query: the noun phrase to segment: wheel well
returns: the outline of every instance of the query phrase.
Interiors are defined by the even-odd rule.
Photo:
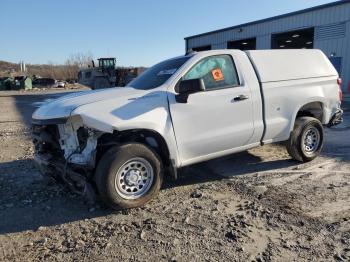
[[[297,113],[296,119],[297,118],[307,116],[313,117],[317,119],[321,122],[322,122],[323,116],[323,104],[320,102],[311,102],[301,107]]]
[[[97,146],[96,162],[98,162],[102,155],[111,148],[111,147],[130,142],[137,142],[148,145],[151,148],[159,155],[162,161],[164,166],[169,166],[171,163],[169,150],[165,140],[160,134],[154,131],[145,129],[135,129],[137,130],[116,131],[111,134],[104,134],[98,139]]]

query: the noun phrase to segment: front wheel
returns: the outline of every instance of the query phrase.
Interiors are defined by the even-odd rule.
[[[286,145],[287,150],[291,157],[296,160],[302,162],[307,162],[312,160],[319,156],[323,147],[324,139],[324,132],[323,127],[321,123],[318,119],[311,117],[301,117],[296,119],[293,131],[292,130],[291,135]]]
[[[124,208],[132,208],[142,206],[157,195],[161,187],[163,176],[163,169],[161,161],[158,155],[145,145],[137,143],[130,143],[124,145],[112,148],[103,155],[97,167],[95,175],[95,179],[98,191],[104,201],[111,207],[115,209]]]

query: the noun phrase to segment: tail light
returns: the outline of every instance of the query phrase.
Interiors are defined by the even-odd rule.
[[[338,77],[337,82],[339,89],[339,100],[342,101],[343,99],[343,95],[341,87],[342,83],[342,79],[340,78],[339,78]]]

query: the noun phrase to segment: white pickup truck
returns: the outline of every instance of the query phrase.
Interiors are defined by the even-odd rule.
[[[43,172],[65,182],[76,192],[87,195],[91,200],[97,192],[112,208],[130,208],[142,205],[154,197],[160,189],[164,173],[177,177],[177,170],[182,167],[266,144],[284,141],[291,157],[298,161],[310,161],[320,154],[324,141],[323,127],[335,125],[342,121],[340,80],[337,72],[324,54],[318,50],[272,50],[260,51],[217,50],[189,54],[164,61],[150,68],[126,87],[76,93],[64,97],[44,105],[33,114],[33,138],[36,150],[35,161]]]

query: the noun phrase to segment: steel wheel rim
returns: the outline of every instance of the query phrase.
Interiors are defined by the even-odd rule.
[[[115,177],[115,188],[117,192],[122,198],[127,199],[137,199],[143,196],[147,193],[151,186],[153,182],[154,176],[153,168],[151,164],[147,160],[143,158],[132,158],[123,164],[119,169]]]
[[[311,155],[317,151],[319,147],[320,141],[320,134],[319,130],[315,127],[309,127],[304,133],[302,139],[302,146],[303,152],[307,155]]]

